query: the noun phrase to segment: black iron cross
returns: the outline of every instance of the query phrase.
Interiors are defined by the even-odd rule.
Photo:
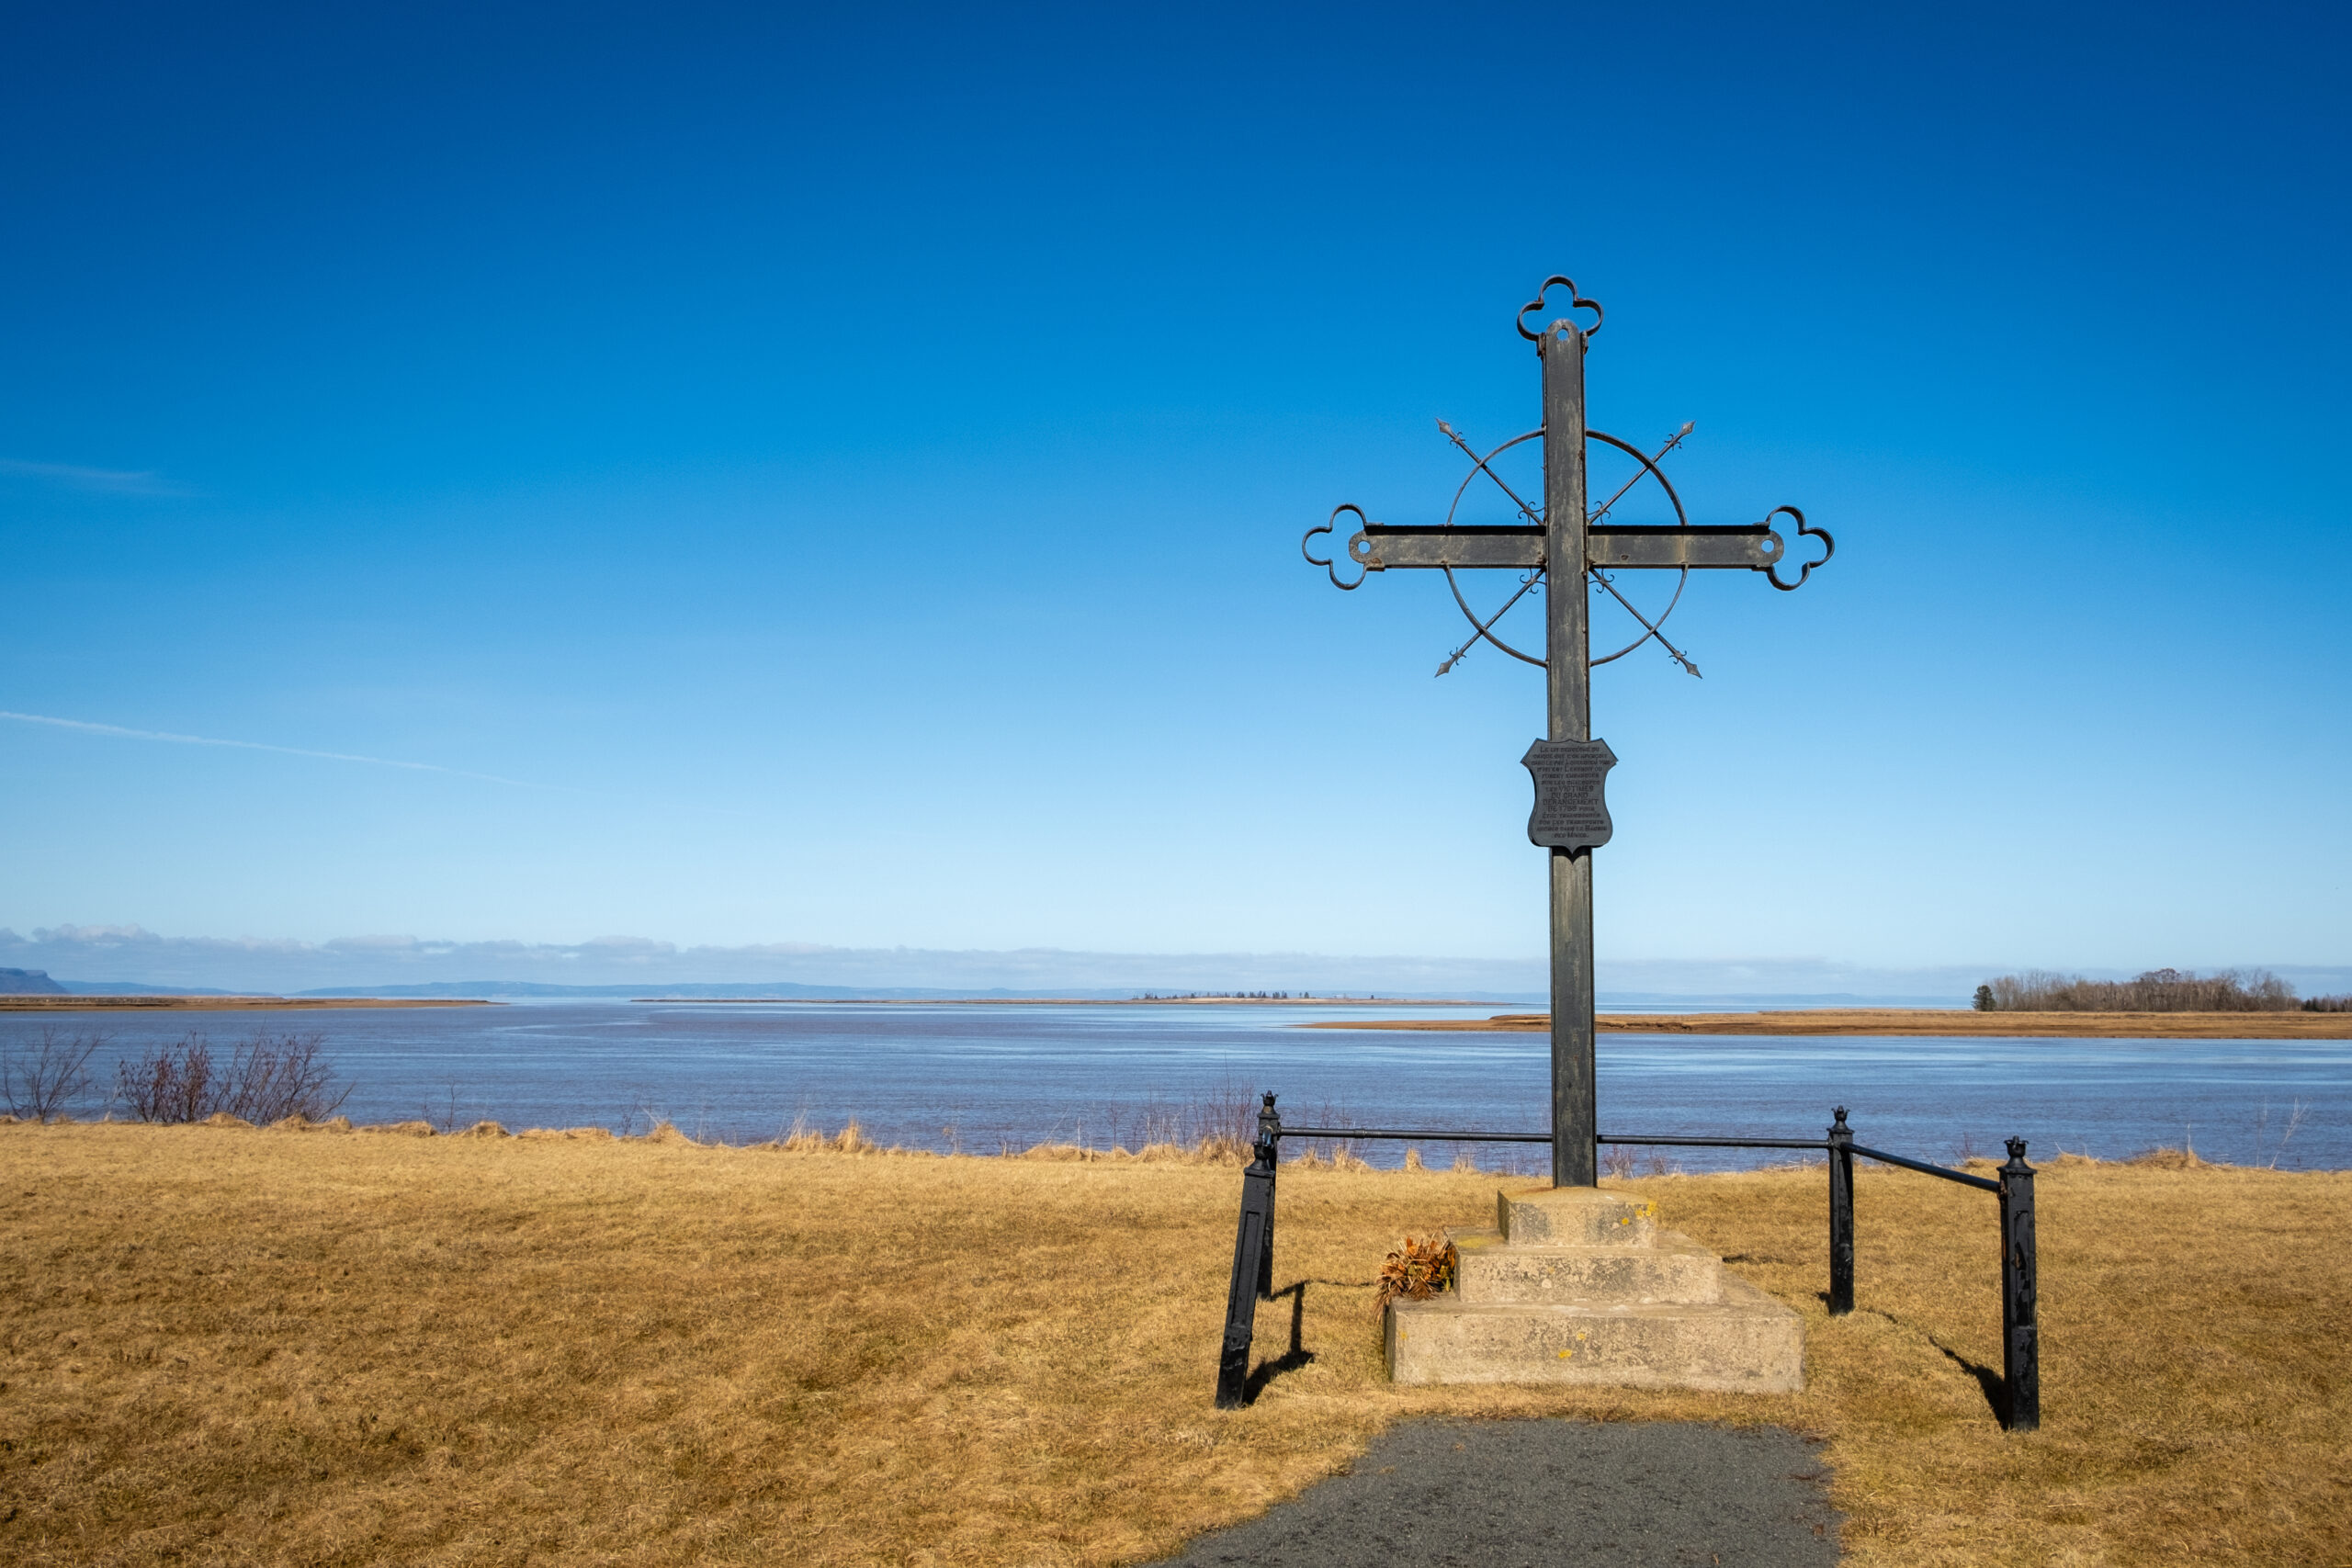
[[[1599,440],[1628,453],[1673,497],[1655,457],[1587,427],[1584,360],[1603,312],[1565,276],[1553,276],[1518,315],[1518,333],[1536,345],[1542,367],[1544,487],[1540,510],[1525,501],[1448,426],[1440,426],[1476,466],[1512,502],[1520,520],[1501,526],[1374,523],[1350,503],[1302,540],[1302,552],[1344,590],[1361,583],[1340,579],[1332,558],[1313,553],[1317,536],[1331,536],[1341,513],[1352,513],[1362,526],[1347,543],[1347,556],[1367,574],[1396,570],[1511,569],[1545,586],[1546,655],[1539,661],[1503,642],[1492,631],[1502,612],[1482,620],[1464,604],[1476,637],[1548,671],[1548,734],[1522,759],[1537,784],[1530,840],[1550,850],[1553,1180],[1557,1187],[1597,1183],[1591,850],[1611,836],[1600,784],[1615,755],[1590,736],[1589,581],[1598,581],[1642,622],[1645,635],[1621,653],[1654,637],[1694,676],[1698,669],[1650,622],[1617,593],[1607,574],[1618,570],[1742,569],[1764,572],[1776,589],[1793,591],[1831,557],[1835,542],[1792,506],[1777,507],[1759,523],[1729,526],[1625,525],[1605,515],[1616,500],[1588,509],[1587,442]],[[1779,573],[1789,544],[1771,525],[1781,514],[1793,520],[1798,536],[1820,539],[1824,552],[1787,581]],[[1589,329],[1565,317],[1534,333],[1526,324],[1555,287],[1567,289],[1571,311],[1589,309],[1595,319]],[[1574,572],[1573,588],[1558,592],[1555,562]]]

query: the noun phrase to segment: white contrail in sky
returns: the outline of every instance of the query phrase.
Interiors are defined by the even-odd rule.
[[[0,457],[0,475],[19,476],[80,490],[123,495],[155,497],[186,497],[190,492],[164,481],[152,471],[122,471]]]
[[[95,734],[164,742],[246,750],[446,774],[517,787],[539,789],[556,787],[435,764],[241,740],[145,730],[94,722],[0,710],[0,719],[46,726]]]

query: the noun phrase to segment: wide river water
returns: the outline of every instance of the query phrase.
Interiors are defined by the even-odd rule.
[[[596,1126],[638,1133],[664,1119],[698,1136],[752,1142],[798,1124],[831,1134],[854,1118],[881,1144],[989,1154],[1053,1141],[1107,1147],[1245,1125],[1255,1090],[1274,1089],[1291,1122],[1542,1132],[1548,1100],[1548,1040],[1541,1034],[1299,1029],[1318,1019],[1399,1017],[1399,1010],[1356,1006],[634,1003],[596,1000],[444,1009],[0,1015],[0,1043],[20,1049],[44,1028],[105,1036],[79,1115],[103,1114],[116,1063],[200,1031],[219,1053],[257,1030],[319,1032],[359,1122],[427,1119],[443,1125]],[[1999,1152],[2005,1136],[2025,1135],[2038,1158],[2066,1149],[2109,1158],[2187,1143],[2209,1158],[2302,1168],[2352,1167],[2352,1042],[1601,1036],[1597,1051],[1603,1133],[1819,1137],[1833,1104],[1848,1105],[1862,1143],[1935,1160]],[[1663,1156],[1692,1170],[1757,1163],[1774,1155],[1682,1150]],[[1541,1158],[1542,1148],[1486,1145],[1476,1154],[1490,1168]],[[1371,1143],[1358,1151],[1377,1165],[1401,1160],[1404,1145]],[[1408,1017],[1486,1016],[1481,1009],[1410,1009]],[[1430,1144],[1424,1160],[1451,1164],[1461,1146]]]

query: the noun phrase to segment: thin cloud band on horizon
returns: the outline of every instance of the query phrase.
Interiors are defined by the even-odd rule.
[[[442,774],[534,790],[557,790],[563,786],[540,784],[437,764],[236,739],[147,730],[96,722],[0,710],[0,719],[125,739],[253,750]]]

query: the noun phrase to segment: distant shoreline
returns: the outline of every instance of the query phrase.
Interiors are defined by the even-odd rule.
[[[0,996],[0,1011],[66,1011],[134,1010],[322,1010],[471,1007],[506,1005],[485,998],[403,998],[137,995],[100,996],[32,994]]]
[[[1268,1007],[1301,1006],[1476,1007],[1494,1004],[1465,999],[1293,996],[1281,998],[1186,996],[1116,998],[985,997],[854,998],[648,996],[628,998],[634,1002],[676,1005],[703,1004],[955,1006],[1189,1006],[1210,1005]]]
[[[2209,1013],[1982,1012],[1960,1010],[1844,1009],[1710,1014],[1601,1014],[1595,1020],[1599,1033],[1786,1036],[1906,1036],[2031,1038],[2128,1038],[2236,1040],[2294,1039],[2352,1039],[2352,1014],[2292,1011]],[[1493,1032],[1545,1032],[1551,1028],[1548,1014],[1498,1014],[1485,1020],[1414,1019],[1329,1021],[1293,1026],[1297,1028]]]
[[[627,998],[628,1002],[674,1005],[1038,1006],[1059,1007],[1198,1006],[1453,1008],[1495,1005],[1466,999],[1326,997],[964,998],[855,998],[645,996]],[[0,994],[0,1011],[55,1011],[126,1010],[220,1010],[477,1007],[510,1005],[492,998],[334,998],[140,994],[110,995]],[[558,998],[546,1000],[613,1001],[615,998]]]
[[[1596,1020],[1599,1033],[1648,1035],[2192,1039],[2221,1040],[2352,1039],[2352,1014],[2292,1011],[2202,1013],[2017,1012],[1882,1008],[1664,1014],[1600,1014]],[[723,998],[650,996],[629,998],[634,1003],[676,1006],[1109,1007],[1226,1006],[1256,1007],[1368,1007],[1400,1010],[1489,1006],[1471,1000],[1318,997],[1272,998],[1233,997],[1091,998]],[[0,1011],[51,1013],[134,1010],[208,1011],[254,1010],[291,1011],[464,1008],[510,1005],[490,998],[130,995],[96,996],[29,994],[0,997]],[[1324,1021],[1290,1025],[1304,1029],[1532,1033],[1549,1032],[1548,1014],[1500,1013],[1479,1019],[1384,1018]]]

